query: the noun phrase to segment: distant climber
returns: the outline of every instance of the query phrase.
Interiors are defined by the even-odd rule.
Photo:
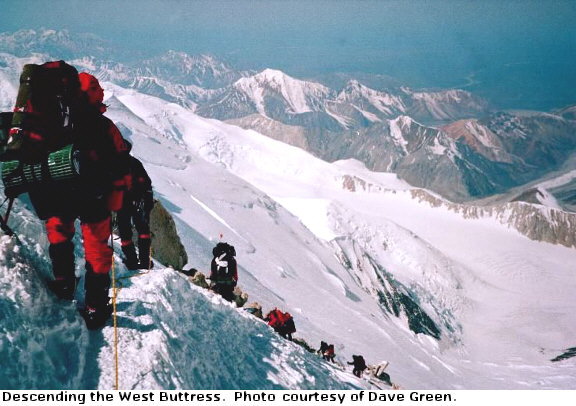
[[[237,263],[235,258],[236,252],[233,246],[227,243],[221,242],[216,245],[213,249],[213,258],[211,262],[211,272],[209,278],[211,282],[210,289],[221,295],[226,300],[232,302],[235,300],[234,293],[234,288],[236,287],[238,279],[237,267]]]
[[[289,313],[285,313],[278,309],[279,308],[275,308],[269,312],[264,319],[274,330],[284,338],[292,341],[292,335],[296,330],[293,318]]]
[[[370,374],[375,378],[380,380],[386,383],[391,386],[392,386],[391,379],[389,374],[384,371],[388,367],[389,363],[390,362],[384,361],[380,363],[369,367]]]
[[[352,362],[348,362],[348,365],[352,365],[354,366],[353,370],[353,374],[356,376],[360,378],[362,375],[363,371],[367,369],[367,366],[365,361],[362,355],[353,355],[353,360]]]
[[[334,346],[333,344],[329,344],[326,349],[323,353],[323,359],[330,362],[335,363],[335,351]]]
[[[320,347],[316,352],[321,355],[323,355],[326,350],[327,350],[328,346],[328,345],[325,341],[321,341],[320,346]]]
[[[283,314],[283,323],[281,327],[280,328],[279,334],[283,337],[291,341],[292,341],[292,334],[296,332],[296,329],[293,317],[290,313],[287,312]]]
[[[275,308],[273,310],[269,311],[267,315],[264,317],[264,321],[267,321],[269,326],[273,328],[278,333],[282,324],[283,313],[279,310],[280,309]]]
[[[144,269],[152,269],[151,250],[150,214],[154,205],[153,193],[151,180],[142,164],[137,158],[130,156],[130,170],[132,182],[131,188],[124,195],[122,207],[117,214],[118,226],[122,249],[124,256],[124,263],[129,270]],[[133,224],[138,234],[138,253],[137,255],[132,237],[132,226]]]

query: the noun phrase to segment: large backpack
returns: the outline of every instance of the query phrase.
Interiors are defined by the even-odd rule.
[[[49,153],[59,149],[73,141],[74,122],[79,109],[85,102],[80,93],[80,85],[77,69],[63,61],[45,63],[41,65],[31,64],[24,65],[20,80],[20,84],[5,153],[2,160],[16,159],[28,163],[35,163],[46,157]]]
[[[230,261],[235,261],[233,257],[237,254],[233,246],[229,244],[224,242],[219,242],[213,249],[214,260],[216,264],[216,273],[218,280],[223,281],[232,281],[235,271],[230,265]]]
[[[0,161],[11,161],[3,163],[2,176],[7,194],[14,195],[28,191],[34,184],[57,180],[62,176],[66,179],[78,175],[79,169],[76,162],[72,162],[74,155],[69,145],[74,141],[78,118],[87,105],[87,100],[81,95],[77,69],[63,61],[54,61],[40,65],[28,64],[24,66],[20,79],[20,85],[13,113],[1,113]],[[59,168],[55,173],[52,169],[55,158],[59,163]],[[5,136],[8,123],[11,117],[7,138]],[[49,155],[56,152],[57,156],[50,160]]]
[[[216,269],[216,273],[218,281],[223,282],[227,281],[231,282],[233,280],[235,272],[232,266],[230,266],[230,258],[226,258],[227,254],[223,254],[219,257],[216,257],[215,260],[217,268]]]
[[[231,256],[236,256],[236,252],[234,247],[231,245],[225,242],[220,242],[214,247],[212,252],[214,257],[219,257],[223,254],[228,254]]]
[[[285,332],[291,334],[296,332],[296,329],[295,324],[293,318],[290,313],[284,313],[283,318],[284,318],[283,327]]]

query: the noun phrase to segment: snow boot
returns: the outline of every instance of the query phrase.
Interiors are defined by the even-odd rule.
[[[135,270],[139,269],[139,265],[137,256],[134,245],[131,241],[130,243],[121,247],[124,255],[123,261],[125,265],[128,270]]]
[[[106,306],[99,308],[94,308],[86,306],[81,312],[82,317],[84,318],[86,325],[89,330],[96,330],[102,328],[106,323],[109,319],[113,311],[113,308],[111,304],[107,304]]]
[[[71,279],[57,278],[54,280],[48,281],[48,287],[59,299],[72,301],[75,297],[76,288],[79,278],[75,277]]]
[[[138,242],[139,260],[139,269],[150,269],[154,266],[151,260],[151,238],[139,238]]]
[[[111,282],[109,274],[97,274],[92,271],[91,267],[87,266],[85,282],[85,307],[81,313],[86,322],[87,328],[91,330],[98,329],[104,326],[112,313],[112,305],[110,304],[109,291]]]
[[[59,299],[68,300],[73,300],[75,295],[75,291],[78,280],[75,275],[75,268],[74,247],[72,241],[66,241],[58,244],[51,244],[49,248],[49,254],[52,264],[53,272],[55,279],[48,282],[48,286]]]

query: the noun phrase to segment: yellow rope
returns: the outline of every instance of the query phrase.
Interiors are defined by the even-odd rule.
[[[120,284],[120,288],[118,290],[116,284],[117,281],[115,271],[115,267],[114,254],[112,254],[112,269],[113,305],[113,316],[114,338],[114,348],[115,370],[115,390],[119,390],[119,368],[118,345],[118,337],[117,314],[117,309],[116,305],[117,301],[117,296],[119,292],[122,288],[122,284]],[[118,281],[144,275],[150,272],[149,268],[148,270],[130,275],[119,277]],[[152,248],[150,248],[149,263],[148,269],[150,265],[152,262]]]
[[[112,273],[113,295],[113,314],[114,336],[114,346],[115,368],[115,390],[119,390],[119,372],[118,349],[118,332],[117,323],[116,300],[117,296],[116,281],[115,273],[114,256],[112,259]]]

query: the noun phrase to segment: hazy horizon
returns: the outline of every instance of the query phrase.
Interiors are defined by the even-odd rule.
[[[576,3],[567,0],[537,1],[508,1],[503,4],[496,1],[437,0],[389,1],[360,0],[272,1],[259,0],[139,1],[114,2],[107,0],[89,3],[72,0],[15,2],[0,0],[4,18],[0,30],[6,32],[39,27],[93,33],[104,39],[146,55],[154,55],[170,49],[195,54],[207,53],[222,57],[241,69],[277,68],[297,77],[311,77],[334,72],[359,72],[391,76],[412,87],[461,87],[486,97],[499,107],[549,109],[576,103],[576,75],[573,68],[576,62]]]

